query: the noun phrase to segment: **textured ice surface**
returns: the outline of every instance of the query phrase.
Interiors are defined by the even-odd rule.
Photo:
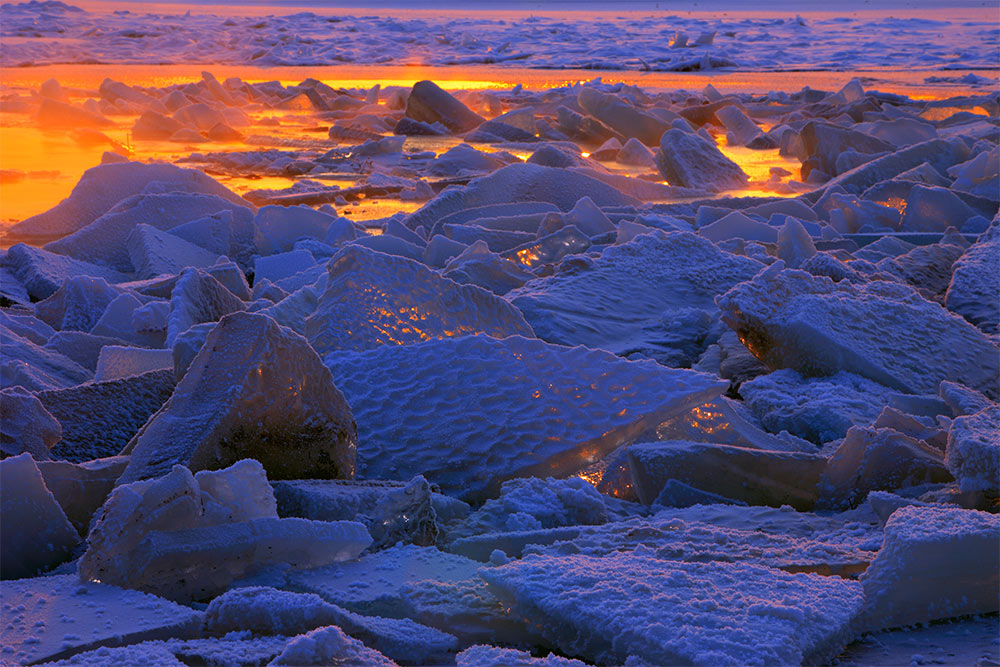
[[[778,506],[787,504],[800,509],[810,509],[817,499],[819,480],[826,466],[826,459],[818,454],[758,450],[711,443],[695,443],[680,441],[639,443],[628,448],[628,458],[633,480],[639,499],[646,504],[652,503],[669,480],[674,479],[704,491],[751,504]]]
[[[289,516],[328,521],[345,520],[358,521],[366,525],[374,540],[373,548],[380,548],[400,543],[412,543],[424,546],[434,544],[439,531],[430,486],[421,475],[405,484],[382,481],[315,480],[295,480],[272,482],[280,516]]]
[[[553,204],[564,212],[572,209],[580,198],[588,196],[599,206],[623,206],[639,204],[636,199],[591,177],[569,170],[532,164],[513,164],[496,171],[488,176],[474,180],[464,188],[449,190],[440,194],[406,219],[407,226],[414,229],[422,225],[430,229],[439,218],[466,209],[500,204],[528,202],[545,202]]]
[[[516,613],[539,624],[542,634],[564,652],[592,662],[622,664],[631,655],[651,664],[741,665],[812,664],[834,656],[851,638],[850,622],[862,605],[861,586],[856,582],[810,574],[790,574],[757,565],[730,563],[686,563],[654,559],[650,550],[642,548],[606,556],[533,556],[496,568],[481,570],[480,574]]]
[[[674,320],[692,316],[692,309],[715,313],[714,298],[742,281],[750,280],[762,266],[759,262],[722,251],[709,241],[685,232],[655,233],[638,236],[625,245],[609,247],[596,259],[575,271],[537,279],[506,295],[523,313],[539,337],[553,343],[601,348],[622,355],[638,351],[654,357],[659,353],[668,356],[692,346],[695,359],[700,351],[698,335],[675,331]]]
[[[115,648],[104,647],[77,654],[65,660],[44,664],[54,667],[69,667],[73,665],[87,665],[97,667],[105,667],[112,664],[116,667],[177,667],[193,664],[215,667],[255,667],[266,664],[283,651],[288,642],[287,637],[266,637],[247,639],[235,635],[230,637],[202,639],[172,639],[147,641],[132,645]]]
[[[456,648],[457,640],[454,636],[409,620],[367,616],[354,613],[327,602],[315,594],[294,593],[263,587],[247,587],[230,591],[213,600],[206,611],[203,629],[208,635],[225,635],[231,632],[251,632],[258,636],[276,635],[293,636],[305,633],[322,626],[336,625],[344,631],[391,658],[409,664],[434,664],[447,661],[448,653]]]
[[[437,338],[454,337],[482,333],[498,338],[514,335],[531,336],[532,331],[519,311],[505,300],[476,286],[458,285],[418,262],[348,245],[327,264],[329,279],[314,314],[306,320],[306,334],[314,348],[322,354],[336,350],[361,351],[386,345],[405,345]]]
[[[44,480],[30,454],[24,453],[0,461],[0,484],[4,492],[0,495],[0,509],[3,519],[0,529],[0,577],[7,579],[32,576],[66,560],[79,541],[79,536],[55,498],[45,485]],[[10,602],[5,595],[4,604]]]
[[[650,518],[638,518],[597,526],[582,527],[576,537],[546,545],[531,545],[526,547],[524,555],[541,554],[571,556],[575,554],[603,556],[619,552],[634,551],[640,544],[650,548],[649,555],[662,560],[693,562],[741,562],[767,566],[791,572],[813,572],[819,574],[849,577],[863,571],[875,556],[873,551],[858,548],[857,544],[843,544],[834,539],[828,541],[822,536],[806,538],[745,528],[732,528],[699,521],[695,518],[681,519],[673,516],[667,511]]]
[[[35,305],[36,316],[57,329],[89,332],[96,325],[107,306],[120,294],[121,290],[111,286],[102,278],[96,278],[83,275],[70,277],[51,295]]]
[[[58,659],[101,646],[122,646],[147,640],[171,637],[184,638],[197,636],[202,614],[191,609],[148,594],[93,582],[82,582],[74,575],[53,576],[0,582],[0,594],[5,604],[4,626],[0,631],[0,643],[3,647],[2,662],[6,665],[25,665],[33,662]],[[104,664],[120,664],[105,658]]]
[[[45,407],[62,425],[62,438],[52,450],[53,457],[79,462],[115,455],[121,452],[150,416],[157,411],[170,396],[176,382],[172,371],[155,371],[146,374],[105,382],[89,382],[72,387],[38,392],[38,397]]]
[[[58,421],[48,412],[38,398],[19,385],[0,390],[0,414],[4,415],[0,423],[0,450],[3,456],[14,456],[27,452],[36,461],[50,459],[50,449],[62,438],[62,428]]]
[[[669,124],[656,116],[643,112],[616,95],[602,92],[593,87],[586,86],[581,88],[577,98],[578,105],[586,112],[625,137],[635,138],[647,145],[656,145],[665,131],[669,128]]]
[[[358,434],[351,411],[326,368],[304,338],[263,315],[238,313],[225,317],[211,333],[165,405],[146,424],[130,444],[132,459],[121,481],[127,482],[165,474],[177,462],[196,470],[224,467],[247,456],[260,460],[272,479],[353,477]]]
[[[151,278],[163,274],[174,274],[189,266],[203,268],[213,265],[217,260],[219,255],[187,241],[179,237],[146,224],[139,224],[132,230],[126,241],[130,259],[135,270],[136,278],[141,279]]]
[[[103,164],[86,170],[69,196],[50,210],[26,219],[10,227],[7,233],[16,238],[36,243],[54,240],[80,230],[105,213],[120,201],[131,195],[138,194],[151,183],[155,183],[165,191],[191,192],[215,195],[237,204],[247,205],[245,201],[200,171],[163,163],[143,164],[136,161],[114,164]]]
[[[743,188],[748,181],[748,177],[738,165],[724,156],[711,141],[699,135],[679,129],[670,129],[663,134],[659,141],[660,149],[656,156],[657,164],[663,176],[671,185],[715,192]]]
[[[772,431],[784,430],[817,444],[843,437],[851,426],[869,424],[898,392],[859,375],[841,371],[827,377],[804,377],[794,370],[783,369],[742,382],[739,392],[752,412],[760,419],[764,427]]]
[[[694,371],[664,368],[652,362],[627,362],[602,351],[554,346],[535,339],[512,337],[502,340],[477,336],[433,341],[410,346],[388,346],[357,354],[334,354],[326,358],[338,387],[344,392],[360,427],[359,474],[366,478],[407,479],[421,473],[444,490],[466,499],[483,497],[497,490],[502,481],[515,476],[566,476],[674,415],[712,399],[726,384]],[[378,373],[379,383],[371,382],[372,373]],[[391,419],[387,417],[387,405],[391,405]]]
[[[361,641],[351,638],[336,626],[326,626],[294,638],[289,642],[284,650],[269,664],[308,667],[316,665],[350,665],[358,667],[395,667],[396,663],[377,651],[366,646]]]
[[[858,623],[864,630],[876,630],[971,614],[998,611],[997,590],[1000,580],[996,565],[1000,557],[1000,521],[997,516],[983,512],[945,507],[902,507],[894,512],[886,522],[884,543],[873,563],[861,578],[865,595],[865,606]]]
[[[534,657],[528,652],[507,648],[501,648],[484,645],[474,645],[456,654],[457,667],[498,667],[502,666],[513,667],[586,667],[585,663],[578,660],[561,657],[550,653],[545,657]]]
[[[995,494],[1000,493],[1000,406],[993,405],[971,415],[959,417],[953,421],[949,432],[946,461],[948,468],[957,480],[962,491],[973,491],[980,490]]]
[[[519,620],[509,619],[502,605],[486,590],[483,582],[475,575],[483,564],[454,554],[448,554],[431,547],[418,547],[410,545],[396,547],[367,555],[358,560],[309,571],[288,573],[288,585],[291,589],[315,593],[329,601],[360,613],[391,617],[409,618],[419,623],[438,628],[456,636],[463,642],[487,641],[522,642],[529,636]]]
[[[186,268],[180,273],[170,295],[170,313],[168,318],[166,343],[170,347],[178,336],[192,326],[204,322],[213,322],[228,314],[243,310],[247,307],[236,295],[210,274],[196,268]]]
[[[1000,292],[1000,227],[995,226],[987,232],[955,262],[946,298],[946,304],[949,309],[961,315],[987,333],[1000,333],[1000,304],[997,297]]]
[[[174,366],[173,355],[170,350],[158,350],[136,347],[127,347],[115,345],[107,345],[102,347],[97,363],[94,382],[104,382],[136,376],[160,370],[172,370]]]
[[[39,461],[37,465],[46,485],[62,508],[68,519],[82,536],[86,536],[92,516],[103,504],[128,461],[127,457],[117,456],[93,460],[80,464],[64,461]]]
[[[998,394],[997,378],[1000,373],[1000,356],[995,345],[979,330],[934,302],[923,299],[910,288],[892,283],[876,282],[857,285],[786,269],[779,261],[747,282],[738,285],[718,299],[725,323],[733,328],[751,351],[769,366],[792,368],[806,375],[830,375],[842,370],[858,374],[907,393],[934,393],[942,380],[955,380],[994,396]]]
[[[306,206],[265,206],[258,211],[254,219],[255,231],[255,242],[260,254],[267,255],[291,250],[294,243],[301,238],[311,238],[323,241],[336,218]]]
[[[895,489],[929,483],[951,482],[951,476],[944,466],[943,453],[932,445],[891,428],[879,428],[875,426],[870,428],[852,426],[830,458],[822,480],[820,504],[825,507],[844,508],[856,505],[864,500],[870,491]]]
[[[86,381],[92,377],[91,372],[64,355],[40,346],[0,325],[0,386],[5,387],[21,385],[30,391],[35,391],[73,386]]]

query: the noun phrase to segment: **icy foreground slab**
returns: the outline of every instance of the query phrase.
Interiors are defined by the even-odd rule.
[[[654,559],[647,548],[641,547],[635,551],[602,556],[531,556],[498,568],[480,570],[480,575],[516,613],[539,624],[544,636],[564,652],[595,663],[622,664],[632,655],[655,665],[779,665],[816,664],[834,656],[852,637],[850,624],[863,602],[861,584],[838,578],[807,574],[790,574],[774,569],[742,563],[684,563]]]
[[[907,393],[936,393],[941,380],[955,380],[996,398],[1000,373],[1000,355],[996,346],[977,328],[933,302],[927,301],[907,286],[879,281],[857,285],[787,269],[778,261],[749,281],[736,286],[717,300],[725,323],[734,329],[753,354],[773,368],[791,368],[805,375],[831,375],[843,369]]]
[[[528,546],[523,553],[571,556],[575,554],[600,556],[636,550],[640,544],[650,548],[650,554],[662,560],[691,562],[743,562],[780,569],[793,573],[802,572],[849,577],[865,570],[875,556],[872,551],[860,549],[852,542],[842,543],[832,536],[806,538],[778,533],[766,533],[758,529],[732,528],[675,516],[668,510],[649,518],[639,518],[597,526],[581,527],[579,535],[569,540],[560,540],[550,545]]]
[[[350,665],[360,667],[396,667],[396,663],[377,651],[366,646],[360,641],[347,636],[341,629],[335,626],[326,626],[292,639],[280,655],[275,658],[269,665],[310,667],[314,665]]]
[[[971,614],[996,612],[998,608],[997,590],[1000,583],[997,567],[1000,556],[1000,517],[984,512],[944,507],[901,507],[889,517],[884,530],[884,543],[876,558],[861,579],[865,594],[865,607],[859,622],[864,630],[876,630]]]
[[[699,135],[679,129],[671,129],[663,133],[659,143],[660,149],[656,155],[656,161],[662,175],[671,185],[706,190],[714,192],[739,189],[746,185],[748,177],[737,164],[724,156],[714,143]]]
[[[332,354],[326,359],[338,386],[343,390],[360,426],[359,474],[365,478],[408,479],[420,473],[447,492],[465,499],[482,499],[497,491],[502,481],[516,476],[566,476],[648,431],[666,419],[710,400],[724,390],[727,383],[697,372],[666,368],[652,362],[625,362],[603,351],[550,345],[539,340],[514,337],[498,340],[483,336],[431,341],[411,346],[390,346],[355,354]]]
[[[642,443],[627,448],[628,459],[634,485],[640,500],[646,504],[652,503],[670,480],[676,480],[706,492],[756,505],[780,506],[786,504],[801,510],[811,509],[819,494],[818,487],[827,461],[822,455],[799,452],[768,451],[708,443],[667,441]]]
[[[507,648],[501,648],[483,645],[474,645],[460,652],[456,657],[458,667],[496,667],[500,665],[508,665],[516,667],[586,667],[585,663],[577,660],[560,657],[551,653],[545,658],[535,658],[530,653]]]
[[[49,450],[62,438],[62,426],[46,409],[36,396],[20,386],[14,386],[0,391],[0,411],[3,415],[0,425],[0,451],[4,457],[13,456],[26,452],[35,460],[46,460],[50,458]]]
[[[1000,492],[1000,406],[993,405],[973,415],[959,417],[953,421],[949,432],[947,449],[945,462],[957,481],[962,491],[986,491],[994,495]]]
[[[405,345],[435,338],[456,337],[482,333],[498,338],[514,335],[533,337],[532,330],[518,310],[507,301],[476,286],[457,284],[418,262],[352,245],[341,250],[327,265],[329,279],[314,314],[306,320],[306,334],[314,348],[321,354],[337,350],[361,351],[389,344]]]
[[[61,659],[98,646],[122,646],[152,639],[196,637],[201,623],[201,613],[148,594],[93,582],[82,583],[73,574],[0,582],[0,597],[5,605],[4,626],[0,631],[3,664],[23,665],[38,661]]]
[[[507,297],[521,310],[539,337],[549,342],[566,345],[584,345],[621,354],[637,351],[666,354],[677,348],[684,349],[684,342],[670,337],[676,319],[688,317],[695,310],[716,313],[714,298],[741,282],[750,280],[764,266],[757,261],[725,252],[709,241],[690,233],[668,233],[656,232],[638,236],[625,245],[610,247],[599,257],[577,271],[536,279],[508,293]]]
[[[277,518],[275,500],[260,462],[247,458],[222,471],[202,471],[195,476],[183,466],[177,466],[165,477],[117,486],[94,522],[79,569],[81,580],[97,580],[152,592],[177,601],[203,600],[224,592],[233,580],[250,575],[267,566],[281,565],[293,568],[318,567],[357,557],[373,541],[363,525],[355,522],[330,522]]]
[[[954,263],[951,281],[946,296],[946,304],[949,309],[961,315],[987,333],[997,333],[1000,328],[1000,307],[997,297],[1000,292],[1000,228],[994,227],[987,232]]]
[[[0,509],[3,519],[0,529],[0,577],[6,579],[33,576],[69,558],[71,551],[79,542],[79,536],[53,495],[48,489],[36,464],[28,452],[0,461]]]
[[[221,468],[247,456],[260,460],[272,479],[353,477],[357,433],[351,411],[327,370],[305,339],[263,315],[236,313],[226,317],[214,328],[167,403],[157,412],[129,444],[132,459],[120,483],[163,475],[179,462],[194,470]]]

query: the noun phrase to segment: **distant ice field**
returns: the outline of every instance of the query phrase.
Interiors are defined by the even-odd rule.
[[[726,1],[556,2],[391,2],[368,3],[291,1],[285,2],[230,4],[195,3],[87,2],[77,7],[56,2],[6,3],[0,10],[0,67],[71,63],[106,64],[188,64],[282,66],[381,65],[442,67],[491,65],[517,68],[656,71],[849,71],[865,69],[934,70],[996,69],[1000,52],[1000,34],[995,3],[966,1],[938,3],[897,0],[839,2],[836,12],[825,11],[828,5],[777,0],[765,3]]]

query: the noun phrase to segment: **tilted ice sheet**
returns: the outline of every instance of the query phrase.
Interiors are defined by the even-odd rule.
[[[531,556],[497,568],[485,568],[479,572],[493,590],[521,616],[539,624],[543,634],[564,652],[592,662],[622,664],[632,655],[652,664],[739,665],[814,664],[834,656],[852,638],[850,623],[862,604],[861,586],[857,582],[811,574],[790,574],[758,565],[739,563],[686,563],[656,559],[647,547],[605,556]]]
[[[714,298],[740,282],[750,280],[762,266],[758,261],[724,252],[707,240],[687,232],[641,234],[625,245],[610,247],[599,257],[578,270],[533,280],[505,295],[521,310],[540,338],[552,343],[600,348],[622,355],[637,351],[653,354],[669,351],[679,345],[671,335],[677,317],[688,317],[690,308],[715,313]]]
[[[447,492],[469,499],[482,498],[498,490],[501,481],[516,476],[567,476],[669,418],[713,398],[727,383],[693,371],[666,368],[650,361],[628,362],[598,350],[550,345],[539,340],[514,337],[498,340],[484,336],[430,341],[412,346],[388,346],[361,353],[334,353],[325,358],[337,385],[346,396],[359,425],[358,469],[360,478],[409,479],[420,473]]]
[[[321,354],[336,350],[362,351],[383,345],[404,345],[434,338],[457,337],[482,333],[499,338],[513,335],[532,336],[533,332],[519,311],[505,300],[479,287],[457,284],[416,261],[350,245],[339,252],[327,265],[329,279],[314,314],[306,320],[306,334],[314,348]]]
[[[1000,374],[1000,355],[996,346],[981,331],[936,303],[922,298],[907,285],[878,281],[857,285],[787,269],[779,261],[749,281],[738,285],[718,299],[725,323],[732,327],[751,351],[771,367],[794,369],[806,375],[831,375],[841,370],[855,373],[895,389],[914,394],[936,392],[941,380],[955,380],[995,397],[998,391],[997,379]]]

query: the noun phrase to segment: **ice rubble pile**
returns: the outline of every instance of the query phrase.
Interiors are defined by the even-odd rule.
[[[998,99],[990,94],[928,103],[866,90],[854,81],[835,93],[741,95],[658,93],[597,83],[551,90],[450,94],[430,82],[397,90],[341,91],[309,79],[298,86],[220,81],[207,74],[194,84],[142,90],[108,80],[83,112],[138,114],[137,133],[222,135],[217,124],[270,107],[298,109],[331,123],[329,151],[212,152],[197,159],[235,173],[341,174],[364,167],[371,173],[354,195],[427,200],[418,210],[362,225],[338,214],[348,192],[303,179],[294,188],[239,197],[196,169],[113,159],[88,171],[65,202],[8,230],[14,244],[0,255],[0,423],[2,663],[313,664],[795,664],[828,661],[862,633],[997,610],[1000,472],[1000,283]],[[799,180],[777,173],[756,188],[795,197],[738,197],[749,177],[718,148],[721,136],[730,144],[782,153],[803,163]],[[465,139],[441,154],[407,150],[407,136]],[[48,83],[41,94],[71,105],[74,95]]]

